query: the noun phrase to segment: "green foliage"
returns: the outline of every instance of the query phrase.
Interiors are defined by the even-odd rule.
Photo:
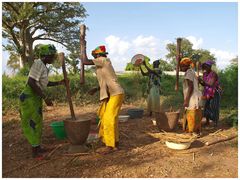
[[[99,93],[97,93],[93,96],[88,95],[87,91],[94,87],[98,86],[97,78],[92,75],[92,71],[90,68],[86,73],[85,85],[81,85],[79,75],[69,75],[68,77],[70,81],[70,91],[71,89],[73,103],[77,105],[81,105],[99,103]],[[119,82],[123,88],[125,92],[125,103],[132,103],[147,98],[147,93],[148,77],[143,77],[140,72],[133,72],[118,76]],[[237,110],[237,86],[237,65],[231,65],[225,70],[219,73],[220,81],[224,91],[222,96],[221,103],[221,109],[230,109]],[[163,74],[161,78],[161,103],[162,109],[168,111],[172,106],[172,110],[176,110],[182,107],[183,100],[182,85],[182,76],[180,76],[179,86],[179,90],[177,92],[174,90],[176,78],[177,77]],[[3,113],[5,113],[11,109],[18,110],[18,97],[23,89],[27,80],[27,76],[21,76],[19,75],[11,78],[3,74],[2,80],[3,104]],[[54,100],[55,103],[67,103],[66,94],[66,90],[64,86],[58,86],[54,87],[48,87],[47,90],[48,97]],[[226,120],[226,124],[237,124],[237,111],[236,112],[232,111],[225,113],[225,116],[231,115]],[[49,81],[57,81],[63,79],[62,75],[57,75],[49,77]]]
[[[203,62],[209,59],[215,61],[216,58],[207,50],[203,49],[193,49],[193,45],[190,41],[185,38],[183,38],[181,44],[181,49],[182,57],[187,57],[191,58],[196,61]],[[175,68],[176,64],[176,43],[170,43],[166,45],[166,49],[170,52],[166,55],[166,58],[170,60],[171,63]],[[196,58],[196,55],[198,55],[200,56]]]
[[[173,71],[174,70],[174,66],[166,61],[162,59],[159,59],[159,64],[160,62],[159,67],[162,71]]]
[[[32,64],[34,55],[33,50],[33,43],[37,40],[48,40],[60,43],[71,53],[79,54],[79,46],[80,42],[79,35],[79,24],[83,22],[83,19],[87,17],[86,11],[82,4],[78,2],[3,2],[2,5],[3,6],[2,10],[3,38],[7,39],[8,41],[7,45],[4,46],[4,50],[10,51],[14,51],[18,56],[22,58],[24,65],[28,63],[31,65]],[[36,35],[35,32],[40,32],[40,34]]]
[[[219,73],[219,76],[220,84],[223,90],[223,92],[221,100],[221,105],[223,106],[232,107],[236,107],[238,103],[238,68],[237,64],[232,64],[227,68]]]
[[[13,71],[14,72],[15,72],[20,69],[20,65],[19,61],[20,61],[19,57],[16,52],[12,51],[10,51],[10,54],[9,59],[7,63],[7,66],[10,67]]]
[[[28,76],[28,75],[30,71],[30,69],[28,65],[26,65],[21,69],[17,72],[18,77],[19,76]]]
[[[18,98],[25,85],[27,78],[26,76],[15,76],[14,78],[10,78],[10,77],[4,75],[3,77],[2,75],[2,109],[3,113],[11,109],[16,110],[18,110]]]
[[[234,126],[232,127],[238,128],[238,113],[236,109],[227,109],[226,111],[225,109],[223,113],[226,115],[223,119],[223,122],[229,126]]]

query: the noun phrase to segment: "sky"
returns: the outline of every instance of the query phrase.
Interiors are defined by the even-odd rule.
[[[209,50],[217,59],[217,67],[224,70],[230,63],[229,61],[237,56],[238,48],[238,20],[238,4],[235,2],[215,2],[211,3],[205,2],[200,2],[196,3],[192,2],[151,2],[153,3],[145,2],[104,2],[84,2],[83,5],[87,11],[88,17],[84,20],[84,24],[90,29],[86,32],[87,48],[88,57],[91,58],[91,51],[99,45],[105,45],[115,70],[120,71],[124,70],[127,64],[135,54],[140,53],[150,57],[151,61],[161,58],[165,59],[165,55],[168,53],[166,49],[166,43],[175,42],[177,37],[185,37],[193,43],[193,48],[198,49],[200,48]],[[10,72],[6,68],[6,63],[8,55],[6,52],[3,52],[3,71]],[[57,49],[62,52],[62,46],[58,44]]]

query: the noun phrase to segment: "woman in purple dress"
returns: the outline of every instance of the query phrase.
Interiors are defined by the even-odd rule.
[[[209,125],[209,123],[211,119],[214,123],[215,128],[218,124],[219,116],[220,100],[221,90],[219,84],[218,74],[211,69],[212,66],[215,62],[211,60],[208,60],[202,64],[203,75],[203,79],[199,77],[199,82],[203,87],[204,85],[203,95],[203,99],[207,100],[206,101],[204,108],[204,116],[206,119],[206,124],[204,125]]]

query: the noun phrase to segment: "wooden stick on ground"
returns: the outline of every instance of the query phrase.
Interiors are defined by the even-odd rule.
[[[205,145],[208,146],[212,145],[217,143],[226,141],[231,140],[237,137],[239,135],[233,135],[233,136],[226,138],[218,140],[217,140],[210,142],[206,142]]]
[[[80,156],[75,156],[69,160],[66,164],[65,167],[67,167],[79,157]]]
[[[121,132],[120,133],[120,134],[128,138],[129,140],[129,135],[128,137],[125,133]]]
[[[46,164],[54,160],[60,159],[62,157],[57,157],[57,158],[49,160],[39,163],[34,166],[31,167],[27,170],[31,170],[44,164]]]
[[[44,159],[50,159],[50,158],[54,153],[55,151],[61,147],[62,147],[62,144],[60,144],[56,146]]]
[[[89,155],[91,153],[75,153],[71,154],[62,154],[65,156],[76,156]]]
[[[223,130],[221,129],[218,130],[213,133],[208,134],[210,135],[215,135],[221,131]]]

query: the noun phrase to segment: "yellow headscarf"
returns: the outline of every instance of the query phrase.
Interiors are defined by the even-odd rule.
[[[189,58],[182,58],[180,62],[180,65],[187,65],[185,66],[189,65],[190,67],[190,64],[193,68],[194,66],[194,65],[191,59]]]

